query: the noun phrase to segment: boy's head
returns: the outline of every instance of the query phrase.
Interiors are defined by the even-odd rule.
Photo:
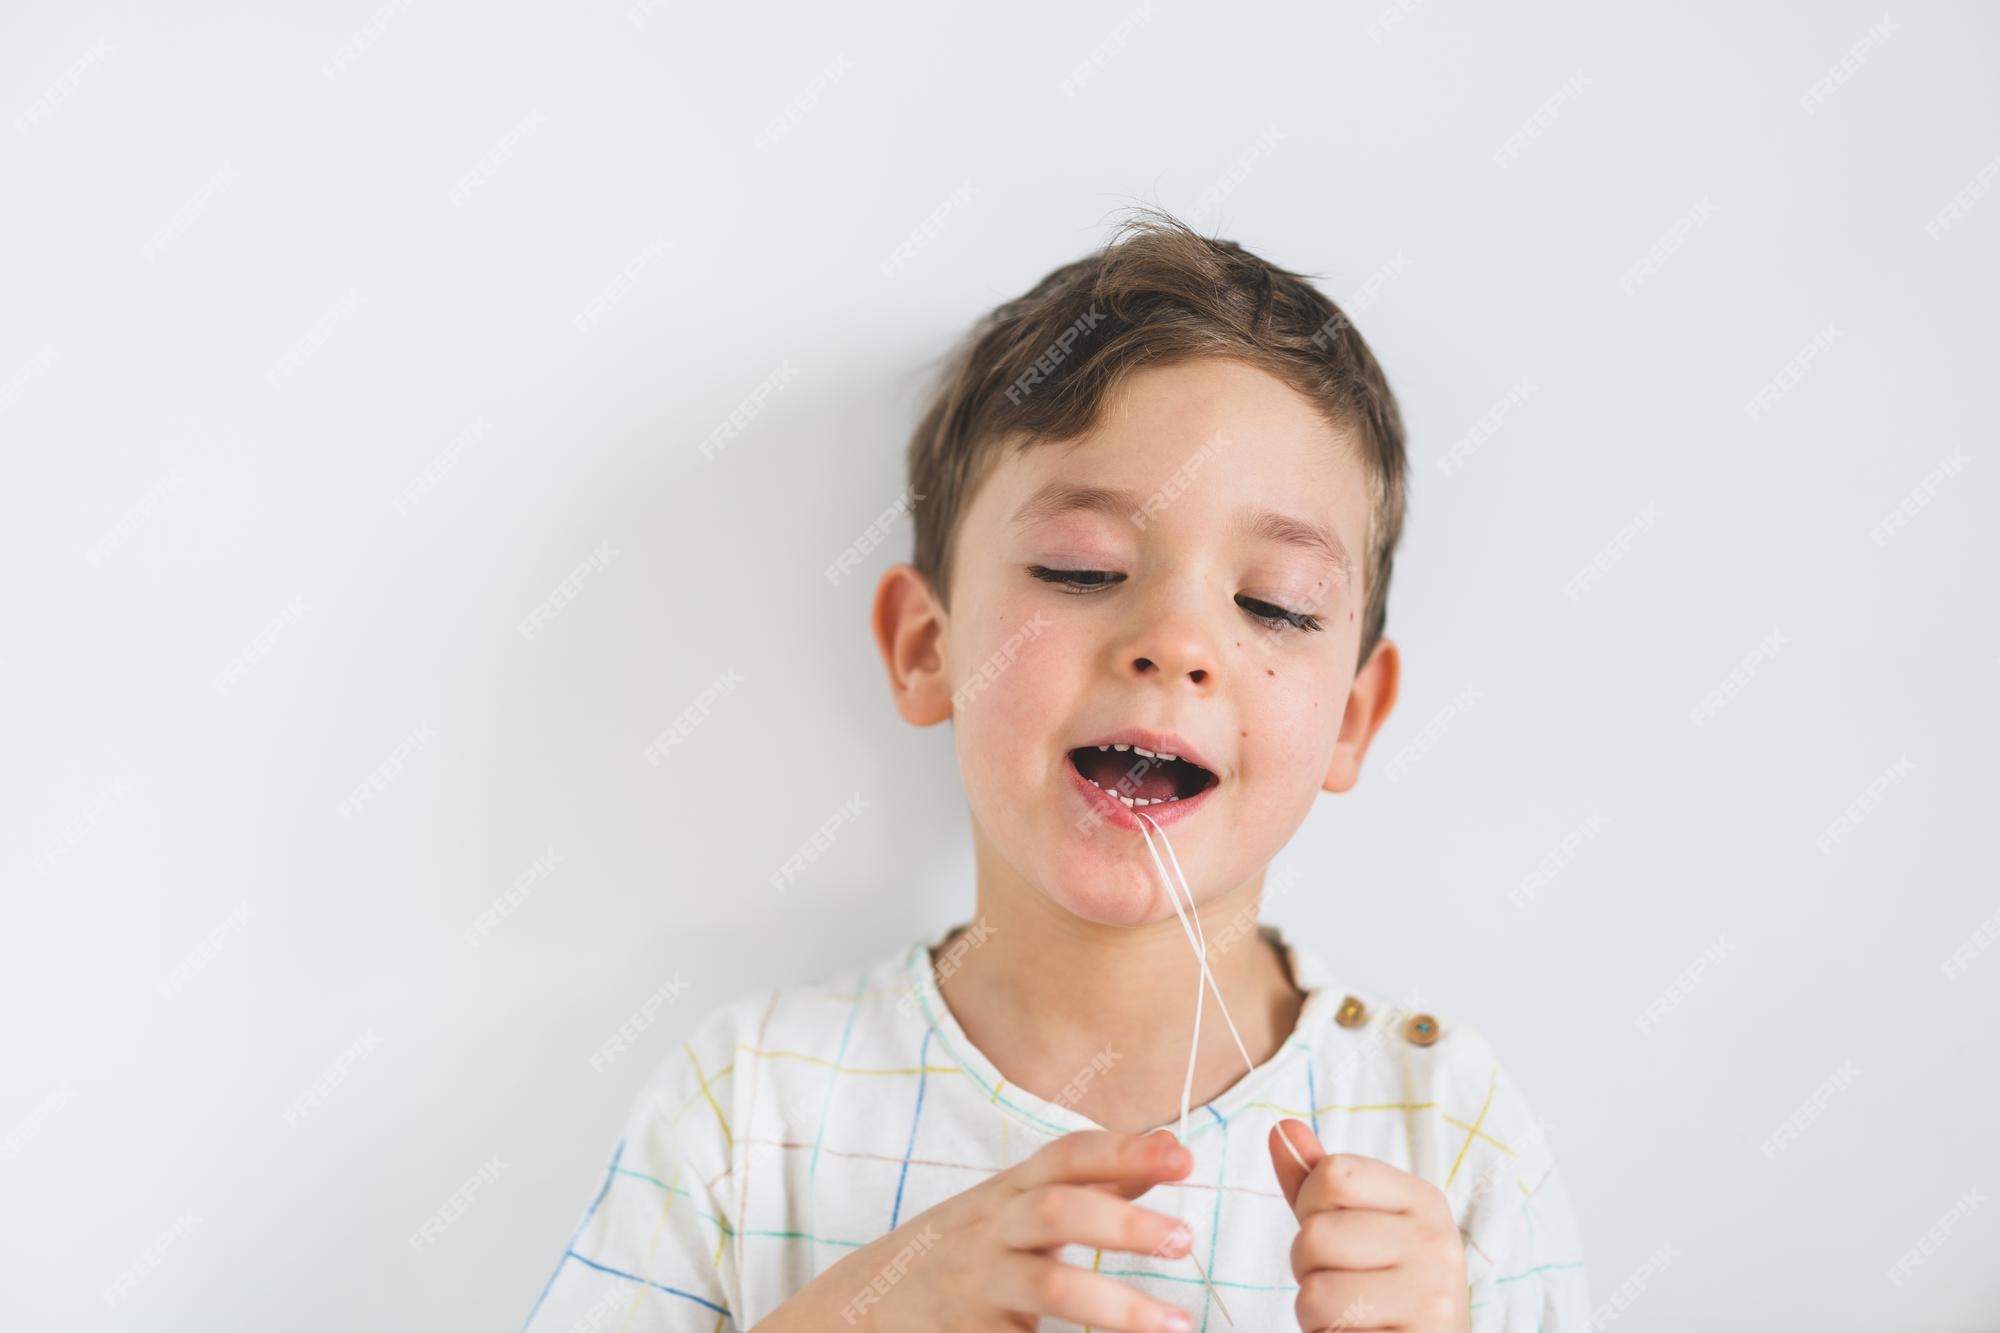
[[[914,563],[887,571],[875,597],[874,627],[902,716],[921,725],[952,718],[983,876],[1013,877],[1086,919],[1124,925],[1169,918],[1127,798],[1169,829],[1189,883],[1204,900],[1254,883],[1322,790],[1345,791],[1395,697],[1399,662],[1384,631],[1388,582],[1405,509],[1406,463],[1400,412],[1373,354],[1336,306],[1299,275],[1270,265],[1230,242],[1204,239],[1168,216],[1144,209],[1099,252],[1060,268],[983,319],[956,353],[908,448],[916,530]],[[1122,741],[1156,751],[1176,736],[1177,761],[1097,745]]]

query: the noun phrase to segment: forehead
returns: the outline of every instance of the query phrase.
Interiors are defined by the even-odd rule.
[[[1369,487],[1353,432],[1330,425],[1309,399],[1267,372],[1234,360],[1208,358],[1132,372],[1108,398],[1094,426],[1079,439],[1004,450],[966,515],[965,526],[992,541],[1029,526],[1061,524],[1070,515],[1124,518],[1138,527],[1186,530],[1223,523],[1258,536],[1289,539],[1272,517],[1324,528],[1351,558],[1365,549]]]

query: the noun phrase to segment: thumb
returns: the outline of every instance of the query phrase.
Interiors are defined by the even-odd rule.
[[[1153,1189],[1157,1182],[1146,1178],[1093,1182],[1089,1187],[1119,1195],[1129,1200],[1135,1200]],[[1159,1127],[1140,1137],[1144,1141],[1149,1141],[1156,1136],[1164,1134],[1169,1141],[1179,1143],[1173,1131],[1165,1127]]]
[[[1283,1119],[1273,1126],[1267,1144],[1278,1180],[1288,1205],[1296,1210],[1297,1200],[1309,1172],[1326,1154],[1310,1127],[1296,1119]],[[1287,1143],[1297,1154],[1296,1160],[1293,1151],[1287,1151]]]

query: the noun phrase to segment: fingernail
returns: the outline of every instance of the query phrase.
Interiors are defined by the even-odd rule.
[[[1177,1227],[1169,1234],[1164,1243],[1165,1248],[1175,1252],[1184,1251],[1192,1245],[1192,1234],[1190,1229],[1184,1224]]]
[[[1178,1309],[1171,1309],[1158,1315],[1154,1322],[1155,1333],[1190,1333],[1191,1323],[1187,1313]]]

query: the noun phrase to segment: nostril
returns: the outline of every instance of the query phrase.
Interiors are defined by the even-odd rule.
[[[1153,668],[1153,664],[1150,659],[1142,657],[1135,660],[1135,666],[1139,671],[1144,672]]]
[[[1189,673],[1191,681],[1199,684],[1204,682],[1208,673],[1204,670],[1200,669],[1195,669]]]

